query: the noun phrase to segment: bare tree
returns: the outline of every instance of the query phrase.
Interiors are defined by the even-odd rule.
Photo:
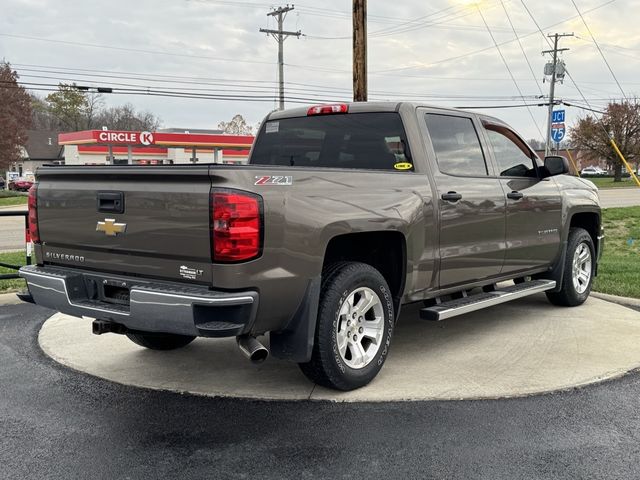
[[[147,111],[136,111],[132,104],[128,103],[125,105],[104,109],[96,116],[95,123],[97,127],[105,126],[113,130],[143,130],[152,131],[157,130],[161,123],[160,118]]]
[[[104,107],[104,100],[101,94],[93,92],[85,93],[86,103],[86,108],[85,112],[86,114],[86,129],[92,129],[97,128],[98,125],[96,123],[97,117],[100,113]]]
[[[248,125],[242,115],[237,114],[228,122],[223,121],[218,124],[218,128],[226,134],[245,135],[250,135],[254,132],[252,126]]]

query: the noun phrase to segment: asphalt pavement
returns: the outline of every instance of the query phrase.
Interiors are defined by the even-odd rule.
[[[53,312],[33,305],[0,305],[0,477],[9,479],[70,478],[214,478],[218,479],[295,478],[510,479],[640,478],[640,375],[636,373],[602,384],[555,394],[505,400],[390,403],[271,402],[209,398],[125,387],[70,370],[48,359],[38,348],[36,337],[42,323]]]

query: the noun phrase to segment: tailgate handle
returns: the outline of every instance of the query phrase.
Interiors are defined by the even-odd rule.
[[[98,212],[109,213],[117,213],[121,214],[124,213],[124,196],[123,192],[97,192],[97,206]]]

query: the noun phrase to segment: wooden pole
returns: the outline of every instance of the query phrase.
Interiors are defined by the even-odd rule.
[[[356,102],[363,101],[367,101],[367,49],[366,0],[353,0],[353,100]]]

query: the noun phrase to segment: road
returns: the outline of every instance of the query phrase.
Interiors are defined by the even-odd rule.
[[[23,222],[22,218],[14,217],[16,218],[0,218],[0,251],[7,250],[12,250],[24,248],[24,239]],[[600,190],[601,203],[604,208],[630,206],[640,205],[640,188],[621,188],[617,189],[606,189]],[[0,211],[25,211],[25,206],[15,207],[0,209]]]
[[[601,203],[604,208],[619,207],[636,206],[640,205],[640,187],[632,187],[630,188],[600,189],[599,192]]]
[[[24,217],[0,217],[0,251],[23,249],[25,248]],[[16,207],[6,207],[0,208],[0,212],[15,212],[26,211],[26,206],[18,206]]]
[[[640,477],[640,373],[600,385],[554,394],[524,398],[487,401],[395,403],[266,402],[208,398],[132,388],[97,379],[59,366],[42,354],[35,339],[43,320],[53,312],[25,304],[0,307],[0,461],[3,479],[72,478],[206,478],[237,479],[257,478],[294,479],[328,478],[451,479],[607,479]]]

